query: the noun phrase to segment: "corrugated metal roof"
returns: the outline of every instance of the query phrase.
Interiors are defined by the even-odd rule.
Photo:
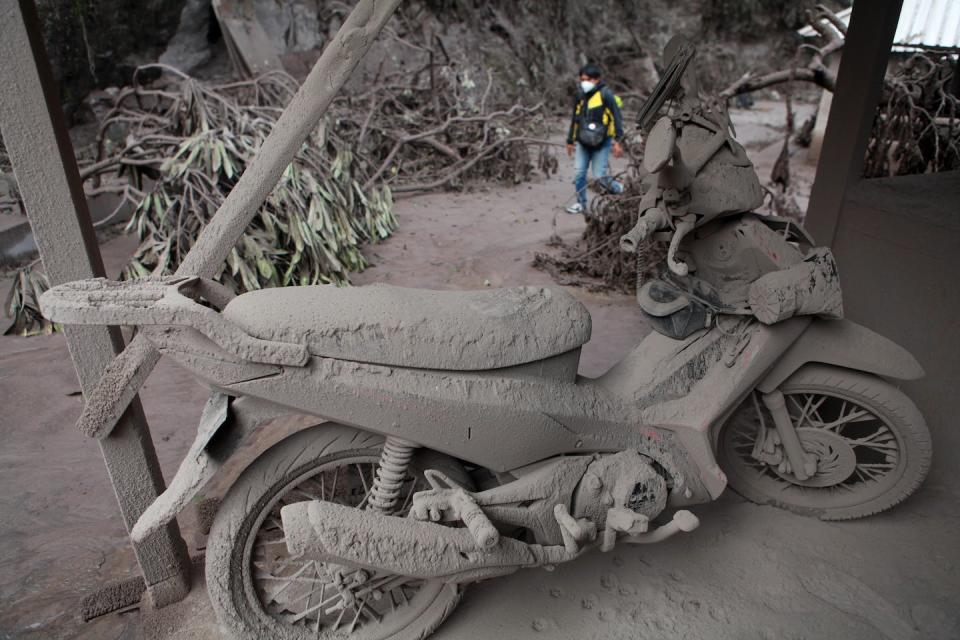
[[[892,49],[899,52],[926,49],[943,49],[960,50],[960,0],[904,0],[900,15]],[[801,36],[810,38],[818,34],[812,27],[808,26],[798,31]],[[835,14],[848,25],[851,9],[847,8]]]

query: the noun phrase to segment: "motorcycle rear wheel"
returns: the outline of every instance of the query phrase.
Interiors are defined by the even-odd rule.
[[[825,365],[808,365],[791,376],[780,388],[787,402],[787,407],[804,448],[820,457],[817,474],[802,483],[751,456],[759,425],[758,408],[762,411],[767,425],[773,425],[772,417],[760,403],[748,398],[723,427],[719,437],[718,460],[733,490],[752,502],[771,505],[825,520],[844,520],[865,517],[886,510],[907,498],[921,485],[929,469],[932,447],[930,434],[922,414],[908,397],[889,383],[873,375]]]
[[[383,442],[381,437],[329,422],[295,434],[268,449],[245,470],[226,495],[218,511],[207,542],[206,575],[208,593],[224,636],[238,640],[265,638],[334,640],[420,640],[431,634],[460,601],[464,587],[439,580],[406,580],[401,577],[369,573],[288,557],[278,510],[285,504],[320,497],[362,509]],[[414,491],[427,488],[421,474],[426,469],[439,469],[452,478],[468,484],[469,478],[456,460],[422,449],[411,463],[411,477],[400,498],[407,501]],[[326,613],[335,605],[347,602],[336,596],[347,583],[359,597],[349,599],[354,603]]]

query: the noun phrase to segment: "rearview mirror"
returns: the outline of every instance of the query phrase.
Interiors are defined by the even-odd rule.
[[[669,117],[665,116],[659,119],[653,127],[647,137],[643,160],[643,166],[650,173],[655,173],[661,170],[671,159],[676,139],[676,134],[671,121]]]

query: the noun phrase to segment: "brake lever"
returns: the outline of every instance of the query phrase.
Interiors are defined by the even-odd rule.
[[[671,239],[666,260],[669,268],[674,273],[679,276],[686,276],[689,271],[689,265],[685,262],[676,258],[676,254],[679,248],[680,243],[689,232],[695,227],[695,214],[688,214],[678,221],[672,238]]]

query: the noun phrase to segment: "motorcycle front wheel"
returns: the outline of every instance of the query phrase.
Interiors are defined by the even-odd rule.
[[[270,448],[252,463],[229,490],[219,508],[207,542],[206,578],[209,597],[225,637],[246,640],[257,638],[343,640],[419,640],[429,635],[449,614],[461,599],[462,586],[437,580],[420,580],[391,574],[364,571],[292,556],[287,550],[279,509],[287,503],[319,499],[364,509],[383,444],[383,438],[340,425],[326,423],[297,433]],[[404,516],[413,493],[428,487],[422,475],[425,469],[437,469],[466,484],[470,479],[456,460],[423,450],[414,457],[400,499],[403,506],[396,515]]]
[[[761,423],[773,426],[772,416],[757,398],[748,398],[724,426],[719,438],[718,460],[733,490],[752,502],[772,505],[826,520],[843,520],[864,517],[883,511],[903,501],[921,485],[929,469],[932,446],[929,430],[921,413],[907,396],[887,382],[873,375],[825,365],[808,365],[791,376],[781,387],[790,416],[804,449],[818,458],[817,473],[802,482],[790,473],[754,458],[753,453]]]

